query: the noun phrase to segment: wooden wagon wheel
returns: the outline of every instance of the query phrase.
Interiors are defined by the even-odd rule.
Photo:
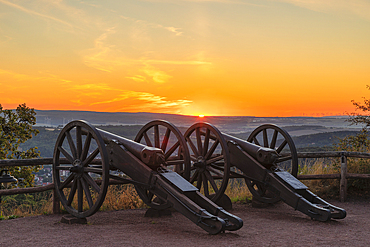
[[[65,126],[60,133],[57,139],[54,151],[53,162],[53,175],[56,191],[60,199],[62,204],[69,213],[74,216],[80,218],[84,218],[92,215],[98,211],[104,200],[106,195],[109,179],[109,169],[108,156],[104,142],[100,135],[94,127],[88,123],[83,121],[72,121]],[[63,157],[68,160],[67,165],[60,161]],[[101,161],[96,164],[92,164],[95,158]]]
[[[191,162],[188,148],[185,140],[179,129],[169,122],[162,120],[155,120],[146,124],[138,133],[134,140],[147,146],[154,147],[162,149],[165,155],[165,164],[167,168],[178,173],[186,179],[189,180],[190,176],[190,162]],[[168,208],[169,204],[159,199],[149,190],[139,186],[135,186],[137,192],[142,200],[149,206],[155,209],[161,209]]]
[[[207,123],[196,123],[187,130],[184,136],[190,148],[191,165],[190,170],[190,183],[193,183],[199,190],[203,189],[203,194],[207,197],[216,202],[222,197],[227,187],[228,183],[230,168],[230,159],[227,144],[219,130],[212,125]]]
[[[271,124],[266,124],[260,126],[253,131],[250,135],[247,141],[263,147],[274,149],[279,154],[279,158],[277,159],[275,163],[270,169],[273,170],[277,169],[290,172],[293,176],[297,177],[298,169],[298,158],[296,148],[292,139],[290,135],[283,129],[275,125]],[[259,201],[267,203],[274,203],[280,200],[279,196],[275,193],[267,188],[263,184],[253,181],[246,179],[246,183],[253,196]]]

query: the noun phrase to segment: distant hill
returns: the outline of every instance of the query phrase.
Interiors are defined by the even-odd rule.
[[[101,128],[133,140],[141,127],[150,121],[159,119],[169,121],[179,128],[183,134],[194,123],[202,121],[213,124],[223,132],[236,136],[243,139],[247,139],[250,134],[254,129],[263,124],[274,124],[285,129],[292,137],[298,149],[303,150],[331,147],[339,138],[354,134],[360,130],[359,126],[349,126],[345,117],[262,117],[245,116],[225,117],[220,116],[216,117],[205,116],[203,119],[196,116],[187,116],[172,114],[150,113],[143,112],[137,113],[129,113],[121,112],[117,113],[99,112],[82,111],[36,110],[37,123],[37,127],[40,131],[39,135],[21,145],[22,149],[37,146],[41,152],[42,157],[52,157],[55,143],[61,128],[70,121],[82,119],[87,121]]]
[[[342,139],[348,136],[355,135],[359,132],[357,131],[338,131],[334,132],[330,132],[315,134],[292,137],[297,149],[300,150],[309,148],[314,147],[332,147],[333,145],[338,143],[339,139]]]
[[[266,117],[240,116],[205,116],[203,119],[196,116],[188,116],[172,114],[152,113],[143,112],[135,113],[120,112],[116,113],[83,111],[36,110],[37,126],[46,126],[53,127],[62,126],[73,120],[85,120],[95,125],[144,125],[150,121],[159,119],[168,121],[179,127],[189,127],[193,124],[200,121],[208,122],[214,125],[222,131],[230,133],[235,133],[250,132],[259,126],[266,123],[275,124],[281,127],[289,127],[292,136],[298,135],[311,134],[325,132],[331,132],[343,130],[358,130],[359,128],[355,126],[349,126],[346,121],[346,117]],[[304,129],[306,132],[301,133]]]

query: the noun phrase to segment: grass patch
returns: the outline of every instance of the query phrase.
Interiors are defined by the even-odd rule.
[[[225,194],[229,197],[233,204],[234,203],[247,203],[251,201],[252,197],[252,195],[249,190],[244,180],[245,179],[230,179],[229,182],[228,186],[225,192]]]
[[[1,219],[6,219],[14,217],[23,217],[39,215],[47,215],[53,213],[53,204],[51,191],[46,192],[29,194],[23,194],[8,196],[3,196],[0,204],[1,210]],[[145,203],[139,198],[133,185],[111,185],[108,189],[103,205],[100,207],[100,211],[118,210],[140,208],[146,207]],[[67,212],[61,204],[61,211],[63,214]],[[87,205],[87,202],[83,203]]]
[[[129,209],[144,208],[146,207],[145,203],[141,200],[132,184],[128,184],[130,185],[118,185],[110,186],[109,188],[103,204],[100,209],[101,211],[118,210]]]
[[[340,173],[334,159],[307,159],[303,161],[299,166],[299,170],[298,174],[301,175],[332,174],[336,174]],[[339,179],[316,179],[314,180],[304,180],[302,181],[309,189],[311,191],[320,197],[327,198],[339,198]]]
[[[19,217],[23,217],[36,215],[47,214],[52,214],[52,194],[49,190],[48,192],[35,193],[29,194],[22,194],[6,196],[3,196],[1,202],[0,206],[1,210],[1,216],[14,218],[13,216]]]

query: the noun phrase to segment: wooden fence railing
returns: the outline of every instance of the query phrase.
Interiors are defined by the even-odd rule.
[[[336,151],[338,152],[304,152],[298,153],[298,158],[333,158],[337,157],[340,158],[341,168],[341,174],[326,174],[304,175],[298,175],[298,179],[302,180],[323,179],[340,179],[340,201],[343,202],[347,199],[347,179],[370,179],[370,174],[355,174],[347,172],[347,157],[357,158],[361,158],[370,159],[370,153],[354,152]]]
[[[343,203],[346,199],[347,195],[347,179],[370,179],[370,174],[357,174],[347,173],[347,157],[360,158],[370,158],[370,153],[350,152],[342,152],[306,152],[298,153],[298,158],[333,158],[337,157],[340,158],[341,168],[341,174],[326,174],[304,175],[298,175],[298,179],[302,180],[325,179],[340,179],[340,199]],[[60,213],[60,202],[58,197],[56,196],[54,183],[44,186],[21,188],[10,189],[4,190],[0,190],[0,197],[6,195],[10,195],[41,192],[53,190],[53,213]],[[0,168],[4,167],[17,166],[29,166],[48,165],[53,163],[53,158],[40,158],[38,159],[7,160],[0,160]],[[60,163],[68,164],[67,159],[60,159]],[[97,163],[100,161],[96,161]]]

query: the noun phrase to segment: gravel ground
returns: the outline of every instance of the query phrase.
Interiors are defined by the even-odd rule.
[[[159,218],[152,218],[144,217],[146,209],[99,212],[88,218],[88,224],[82,225],[75,224],[71,225],[60,223],[62,215],[47,215],[0,221],[1,233],[0,246],[370,246],[370,200],[343,202],[332,201],[331,203],[347,210],[347,215],[345,219],[322,222],[314,221],[305,215],[281,202],[266,208],[254,208],[249,204],[234,204],[230,212],[242,218],[244,226],[237,231],[223,233],[216,235],[210,235],[180,214],[175,212],[170,216],[166,216]]]

